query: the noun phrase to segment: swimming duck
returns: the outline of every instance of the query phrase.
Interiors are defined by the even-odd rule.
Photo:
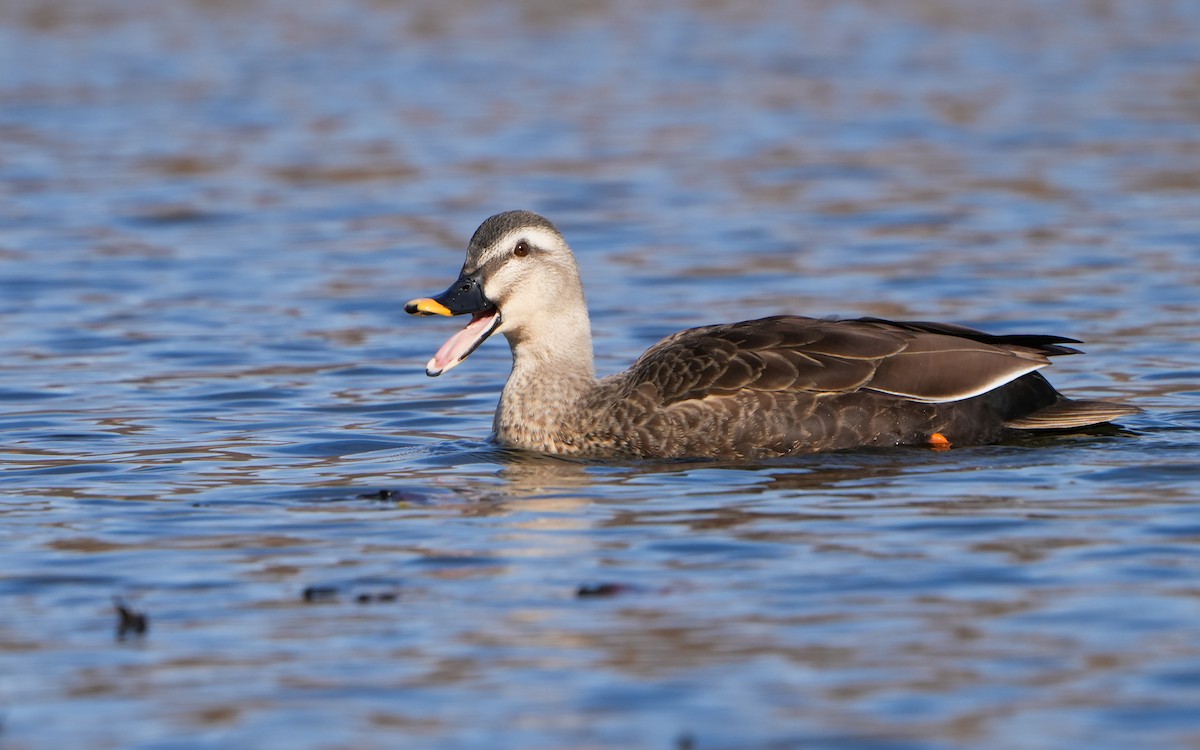
[[[670,335],[650,348],[627,371],[596,380],[589,317],[577,262],[565,238],[549,220],[529,211],[507,211],[488,218],[473,235],[458,279],[441,295],[410,300],[404,309],[414,315],[471,315],[470,322],[443,345],[427,363],[426,374],[436,377],[458,365],[494,333],[503,333],[512,349],[513,365],[494,418],[494,441],[509,447],[580,457],[671,457],[755,459],[865,446],[981,444],[997,441],[1013,431],[1069,429],[1107,422],[1140,411],[1125,404],[1070,399],[1057,392],[1037,370],[1050,364],[1049,356],[1076,354],[1073,339],[1048,335],[996,335],[945,323],[779,316],[689,329]]]

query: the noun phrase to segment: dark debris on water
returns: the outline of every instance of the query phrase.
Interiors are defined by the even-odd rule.
[[[412,491],[381,489],[374,492],[362,493],[356,496],[357,499],[362,500],[381,502],[387,502],[401,504],[428,504],[428,499]]]
[[[339,600],[341,592],[336,586],[309,586],[302,591],[302,598],[305,603],[335,602]],[[397,601],[400,597],[399,593],[395,591],[383,591],[381,592],[363,592],[354,596],[353,600],[359,604],[380,603],[388,603]]]
[[[338,591],[335,587],[321,586],[310,586],[303,589],[302,597],[305,602],[310,603],[325,601],[335,601],[338,597]]]
[[[363,604],[374,602],[379,602],[383,603],[396,601],[399,595],[394,592],[383,592],[378,594],[362,593],[356,596],[356,602]]]
[[[138,612],[127,606],[122,599],[117,596],[114,600],[114,608],[118,617],[116,636],[118,641],[122,641],[131,636],[144,636],[148,630],[148,616],[143,612]]]
[[[624,584],[607,582],[609,583],[596,583],[584,584],[578,587],[576,594],[576,598],[595,598],[612,597],[629,591],[630,587]]]

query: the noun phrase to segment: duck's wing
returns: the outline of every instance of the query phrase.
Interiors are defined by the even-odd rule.
[[[733,395],[744,391],[825,394],[872,391],[924,403],[950,402],[980,395],[1048,364],[1050,355],[1076,353],[1062,344],[1074,341],[1055,336],[994,336],[958,326],[919,322],[892,322],[875,319],[837,320],[784,316],[691,329],[672,335],[649,349],[626,374],[626,386],[654,399],[664,406],[681,401]]]
[[[841,321],[848,324],[861,324],[874,326],[887,330],[903,330],[917,332],[945,334],[969,339],[977,342],[996,345],[1002,347],[1022,347],[1035,349],[1046,356],[1080,354],[1080,350],[1064,345],[1083,343],[1076,339],[1053,335],[1033,334],[995,335],[964,326],[946,323],[915,321],[892,321],[884,319],[865,317],[860,319]]]

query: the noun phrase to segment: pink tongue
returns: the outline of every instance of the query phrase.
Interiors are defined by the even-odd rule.
[[[475,314],[469,324],[446,341],[428,363],[427,368],[431,373],[442,372],[455,366],[489,330],[497,313],[496,308],[487,312]]]

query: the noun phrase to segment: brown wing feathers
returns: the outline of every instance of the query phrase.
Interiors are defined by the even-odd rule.
[[[734,394],[744,390],[763,391],[844,391],[860,387],[874,373],[875,361],[826,353],[845,349],[832,338],[821,346],[825,333],[814,325],[823,322],[806,318],[780,317],[742,323],[693,329],[670,337],[646,352],[630,371],[636,382],[656,384],[664,406],[686,400]],[[901,350],[903,342],[891,341],[880,352]],[[877,334],[870,333],[867,338],[877,338]]]
[[[1054,335],[1036,334],[994,335],[963,326],[953,324],[919,321],[892,321],[874,318],[859,318],[849,322],[875,325],[886,329],[933,333],[938,333],[998,346],[1014,346],[1034,349],[1048,356],[1080,354],[1078,349],[1062,345],[1083,343],[1076,339]]]
[[[786,316],[700,328],[673,335],[646,352],[630,371],[635,386],[654,384],[663,405],[691,399],[729,395],[744,391],[794,391],[814,393],[844,393],[862,388],[927,403],[959,400],[981,394],[1050,363],[1046,356],[1076,352],[1058,344],[1073,340],[1051,336],[993,336],[957,326],[923,323],[891,323],[874,319],[838,321]]]
[[[939,334],[917,334],[903,351],[893,356],[879,360],[877,370],[867,388],[921,402],[936,403],[960,400],[982,394],[1050,363],[1047,357],[1033,350],[1002,348],[966,339]]]

